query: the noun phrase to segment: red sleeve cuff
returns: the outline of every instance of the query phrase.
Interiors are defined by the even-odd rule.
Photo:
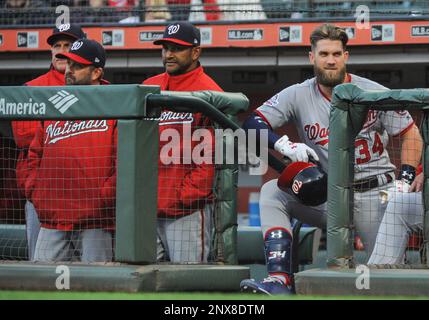
[[[423,171],[422,164],[419,164],[416,170],[416,176],[422,173]]]

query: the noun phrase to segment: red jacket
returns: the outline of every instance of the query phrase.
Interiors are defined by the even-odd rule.
[[[16,145],[21,149],[16,166],[17,183],[19,188],[23,193],[25,186],[25,177],[28,175],[27,170],[27,155],[28,149],[36,131],[38,121],[12,121],[12,127]],[[48,72],[26,83],[25,85],[32,86],[65,86],[65,75],[51,68]]]
[[[81,121],[52,121],[36,122],[34,137],[29,146],[27,163],[28,167],[23,178],[26,198],[31,199],[36,208],[42,227],[61,230],[76,230],[97,228],[114,229],[115,216],[117,131],[115,120],[91,120]],[[101,85],[110,84],[106,80],[101,80]]]
[[[160,141],[159,173],[158,186],[158,216],[170,216],[185,215],[193,213],[196,209],[202,209],[208,201],[212,201],[213,196],[212,191],[214,176],[214,164],[196,164],[192,161],[191,164],[175,164],[165,165],[165,156],[162,151],[168,150],[164,146],[168,147],[170,141]],[[183,131],[189,130],[192,133],[195,129],[203,127],[210,128],[212,137],[212,141],[211,149],[214,155],[214,137],[212,125],[208,118],[199,113],[177,113],[166,110],[161,113],[160,128],[160,138],[162,138],[163,133],[166,129],[173,128],[180,132],[181,136],[180,145],[175,145],[176,149],[172,152],[180,152],[180,158],[183,160],[184,145],[190,145],[192,151],[196,145],[202,146],[199,142],[186,140],[186,136]],[[223,91],[209,76],[205,74],[203,69],[200,65],[197,69],[183,75],[175,76],[170,76],[166,73],[155,76],[144,81],[143,84],[152,85],[159,85],[161,90],[180,91],[197,91],[206,90]],[[171,157],[170,153],[167,157]]]
[[[59,72],[52,67],[51,68],[47,73],[46,73],[26,83],[26,85],[31,86],[60,86],[65,85],[65,76],[64,74]]]
[[[29,174],[25,183],[26,197],[34,202],[42,227],[61,230],[76,230],[98,228],[113,229],[115,216],[116,164],[117,127],[115,120],[78,120],[76,121],[49,121],[39,122],[35,137],[30,146],[28,154],[28,164]]]

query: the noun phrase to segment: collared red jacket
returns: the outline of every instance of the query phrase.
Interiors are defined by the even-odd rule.
[[[117,120],[69,120],[65,121],[51,120],[49,121],[38,122],[35,135],[30,145],[28,153],[28,168],[25,180],[25,192],[27,199],[31,199],[37,211],[42,227],[66,231],[101,228],[113,231],[115,224],[116,164],[117,136]],[[106,84],[106,80],[101,83]]]
[[[204,208],[205,204],[213,200],[214,162],[214,135],[211,121],[200,113],[179,113],[163,109],[160,120],[160,148],[158,182],[158,216],[181,216],[190,214],[199,209]],[[161,90],[178,91],[200,91],[204,90],[223,91],[204,71],[201,65],[192,71],[182,75],[174,76],[164,73],[145,80],[142,84],[151,85],[159,85]],[[184,157],[185,149],[194,151],[196,146],[203,149],[206,147],[211,149],[212,155],[210,160],[197,165],[192,159]],[[191,135],[199,128],[207,128],[212,141],[191,141]],[[180,134],[181,139],[177,144],[171,143],[167,129],[176,129]],[[179,160],[181,163],[165,164],[172,159]],[[203,156],[210,158],[209,153]]]

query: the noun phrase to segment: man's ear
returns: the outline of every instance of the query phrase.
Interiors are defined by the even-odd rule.
[[[198,46],[199,47],[193,47],[192,50],[192,57],[193,61],[199,60],[200,54],[201,56],[202,48]]]
[[[91,80],[94,81],[101,80],[101,78],[103,74],[103,69],[101,68],[94,68],[91,75]]]
[[[315,56],[314,58],[314,53],[311,49],[311,51],[309,51],[309,59],[311,64],[314,64],[314,60]]]
[[[349,53],[350,52],[346,51],[344,53],[344,57],[346,64],[349,58]]]

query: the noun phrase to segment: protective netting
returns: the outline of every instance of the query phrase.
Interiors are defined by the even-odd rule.
[[[51,121],[21,121],[3,122],[4,127],[8,127],[14,134],[3,137],[3,141],[8,141],[8,145],[3,144],[1,151],[4,156],[2,170],[4,181],[1,191],[6,204],[3,208],[1,219],[2,225],[2,236],[0,241],[7,243],[1,247],[6,251],[4,255],[11,259],[24,259],[47,262],[66,261],[99,262],[112,261],[115,236],[116,148],[117,133],[115,120],[88,120],[64,121],[55,120]],[[22,231],[17,233],[17,223],[25,232],[26,243],[22,243]],[[20,246],[15,253],[9,251],[11,246]],[[23,253],[27,247],[27,256]],[[22,227],[23,222],[27,227]]]
[[[0,150],[2,167],[0,245],[0,259],[25,260],[48,262],[79,261],[86,263],[114,261],[115,235],[116,160],[117,132],[115,120],[97,120],[53,121],[2,121],[3,134]],[[199,263],[216,262],[221,248],[215,242],[216,223],[215,214],[216,195],[213,191],[216,177],[214,128],[212,122],[201,114],[181,113],[165,110],[160,117],[160,139],[158,171],[158,196],[157,225],[152,227],[157,228],[157,261],[175,263]]]
[[[186,20],[195,21],[214,21],[218,20],[229,21],[241,20],[292,19],[338,17],[354,17],[357,8],[362,5],[368,6],[372,17],[425,16],[429,14],[429,4],[425,1],[400,1],[390,0],[374,1],[366,0],[338,1],[292,0],[208,0],[204,1],[196,0],[109,0],[105,1],[101,0],[81,1],[3,0],[0,5],[0,26],[54,24],[59,14],[56,10],[58,6],[63,5],[67,6],[70,14],[70,22],[86,24],[113,23],[136,23]]]
[[[214,161],[215,149],[214,129],[212,123],[199,113],[179,113],[166,110],[161,114],[160,123],[160,151],[158,171],[158,222],[157,226],[158,242],[158,260],[162,262],[185,263],[193,263],[212,262],[216,260],[216,251],[213,243],[215,226],[215,205],[216,199],[213,190],[215,182],[215,165]]]
[[[422,265],[422,261],[423,201],[422,193],[412,189],[412,171],[420,165],[422,150],[422,141],[418,128],[422,118],[422,112],[413,112],[412,116],[406,111],[370,111],[362,130],[358,135],[355,141],[355,179],[353,184],[354,196],[354,249],[365,251],[367,263],[373,267],[409,265]]]

